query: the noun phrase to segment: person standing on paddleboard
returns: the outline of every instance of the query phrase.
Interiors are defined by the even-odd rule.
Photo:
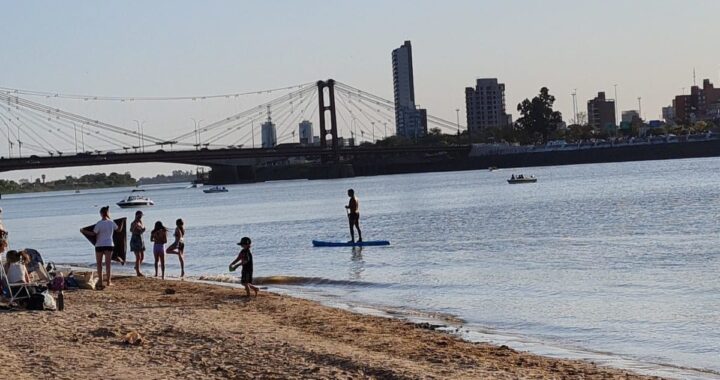
[[[354,229],[352,228],[356,228],[358,233],[358,243],[362,242],[362,234],[359,225],[359,220],[360,216],[359,211],[359,200],[355,196],[354,189],[349,189],[347,193],[350,198],[349,203],[345,207],[348,213],[349,226],[350,230],[351,238],[351,242],[355,244]]]

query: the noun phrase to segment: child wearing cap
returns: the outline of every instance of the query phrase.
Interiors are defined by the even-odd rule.
[[[238,244],[242,247],[242,249],[236,258],[229,266],[229,270],[233,271],[237,269],[237,267],[242,266],[241,277],[241,284],[245,286],[247,297],[250,297],[250,290],[252,289],[256,298],[257,296],[259,288],[252,284],[253,266],[253,258],[250,250],[251,244],[251,239],[248,237],[243,237]]]

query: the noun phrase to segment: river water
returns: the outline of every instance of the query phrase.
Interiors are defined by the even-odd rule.
[[[278,290],[344,305],[366,305],[382,310],[413,310],[451,315],[462,320],[459,332],[468,339],[487,340],[549,355],[579,358],[677,378],[720,378],[720,248],[718,244],[720,201],[720,159],[714,158],[459,172],[416,174],[313,181],[285,181],[229,186],[229,193],[209,194],[180,185],[148,187],[148,194],[157,204],[144,210],[147,226],[160,219],[169,227],[181,216],[187,226],[187,269],[189,277],[228,278],[227,265],[237,254],[236,242],[244,235],[254,239],[255,277],[298,276]],[[132,216],[133,211],[119,209],[113,204],[129,193],[129,189],[103,190],[3,196],[0,201],[13,248],[30,247],[40,250],[48,261],[91,265],[94,259],[92,248],[77,230],[98,220],[98,206],[112,204],[113,217]],[[393,244],[388,247],[368,247],[360,251],[349,248],[312,248],[311,239],[349,240],[345,213],[346,189],[353,187],[360,198],[364,240],[387,239]],[[511,173],[533,174],[540,179],[536,184],[510,185],[505,182]],[[177,276],[179,271],[176,257],[169,256],[168,273]],[[151,257],[143,271],[151,273]]]

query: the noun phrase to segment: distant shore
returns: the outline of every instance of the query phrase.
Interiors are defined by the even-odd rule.
[[[11,335],[19,338],[0,340],[0,378],[33,379],[51,376],[62,378],[88,378],[95,377],[145,379],[170,378],[201,378],[205,379],[256,378],[315,379],[348,378],[416,379],[420,378],[545,379],[651,379],[621,370],[599,367],[589,362],[553,359],[486,344],[471,343],[424,326],[399,320],[362,315],[322,306],[316,302],[263,292],[255,299],[246,299],[242,290],[204,284],[126,277],[117,279],[114,286],[103,291],[84,290],[66,293],[64,312],[0,312],[0,325],[13,326]],[[143,338],[135,345],[122,342],[133,331]]]

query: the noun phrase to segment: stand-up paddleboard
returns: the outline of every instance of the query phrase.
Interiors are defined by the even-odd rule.
[[[113,233],[113,241],[114,247],[112,256],[112,260],[124,264],[126,260],[126,242],[127,238],[126,221],[127,218],[123,217],[123,218],[114,219],[114,221],[120,228]],[[83,236],[94,246],[96,241],[96,237],[87,235],[83,233]],[[85,231],[93,232],[95,224],[81,228]]]
[[[386,246],[390,245],[390,242],[385,240],[370,241],[354,242],[337,242],[323,241],[313,240],[312,242],[314,247],[342,247],[365,246]]]

